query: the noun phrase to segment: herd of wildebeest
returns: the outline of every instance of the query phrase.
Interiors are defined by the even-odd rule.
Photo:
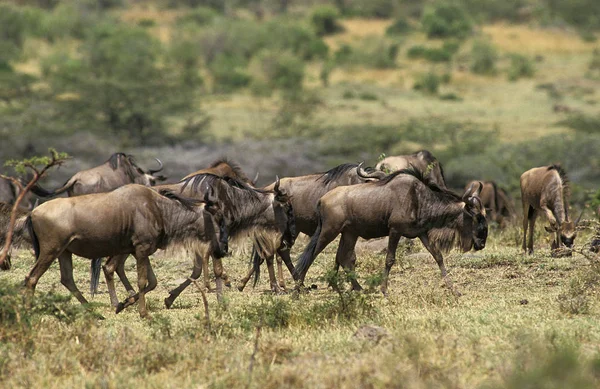
[[[449,289],[458,294],[447,274],[442,254],[455,247],[464,251],[484,249],[488,233],[488,220],[496,223],[502,228],[517,216],[510,195],[491,181],[471,181],[461,196],[447,188],[441,164],[429,151],[423,150],[414,154],[384,158],[374,169],[351,163],[339,165],[325,172],[295,177],[278,178],[271,184],[259,189],[235,162],[222,159],[171,184],[161,184],[167,178],[155,175],[164,168],[159,159],[159,169],[145,171],[137,166],[132,156],[116,152],[103,165],[76,173],[60,188],[49,191],[36,184],[31,191],[40,198],[50,198],[66,192],[68,197],[55,198],[34,207],[29,199],[19,208],[14,233],[13,247],[24,245],[34,248],[36,262],[23,283],[32,294],[39,279],[58,257],[62,284],[82,303],[88,302],[73,281],[72,254],[91,259],[91,293],[96,291],[101,267],[105,276],[111,302],[118,312],[137,301],[141,317],[147,316],[145,294],[154,289],[158,283],[148,257],[159,249],[182,248],[194,255],[192,274],[163,301],[168,309],[184,289],[203,274],[205,286],[209,287],[208,262],[212,256],[217,296],[222,297],[223,285],[230,283],[221,263],[228,250],[229,240],[252,239],[252,266],[237,288],[241,291],[253,275],[257,278],[261,263],[266,260],[271,290],[278,292],[285,288],[282,261],[288,269],[297,287],[301,289],[308,270],[319,253],[341,234],[336,256],[336,268],[353,271],[356,260],[355,248],[358,238],[368,239],[389,237],[381,290],[386,295],[389,274],[395,262],[396,251],[400,238],[418,238],[434,258]],[[575,238],[577,222],[569,218],[568,183],[564,170],[558,164],[530,169],[523,173],[520,180],[523,209],[523,252],[533,253],[533,231],[538,214],[544,213],[551,225],[545,229],[554,234],[552,249],[569,251]],[[19,189],[12,181],[0,178],[0,242],[4,240],[12,207]],[[290,250],[300,232],[312,238],[294,266],[290,256]],[[124,271],[124,262],[130,254],[137,260],[138,292],[134,290]],[[122,303],[118,300],[114,282],[115,270],[129,295]],[[356,279],[352,279],[352,289],[362,289]],[[274,267],[276,253],[277,257],[277,276]]]

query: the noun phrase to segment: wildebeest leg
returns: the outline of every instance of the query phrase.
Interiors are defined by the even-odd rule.
[[[170,292],[168,297],[164,299],[164,301],[166,308],[170,308],[175,300],[180,294],[184,290],[192,283],[192,280],[197,280],[201,276],[204,266],[203,256],[197,252],[196,252],[193,269],[191,276],[188,278],[176,288],[171,291]]]
[[[346,271],[350,272],[354,271],[356,258],[354,251],[356,242],[359,237],[346,232],[342,233],[340,241],[336,255],[336,263],[342,266]],[[363,289],[362,288],[354,276],[351,278],[352,290],[359,291]]]
[[[527,247],[526,243],[527,239],[528,223],[528,217],[529,210],[531,207],[527,205],[524,205],[523,214],[523,235],[522,246],[522,250],[526,255],[527,253]]]
[[[222,260],[219,258],[214,258],[213,256],[213,269],[215,276],[217,299],[220,302],[223,298],[223,271]]]
[[[533,249],[534,231],[537,215],[537,213],[532,207],[529,216],[529,224],[528,231],[529,235],[528,242],[528,254],[532,254],[534,250]]]
[[[149,315],[141,313],[142,307],[145,311],[145,294],[155,289],[157,285],[157,280],[147,256],[140,256],[141,260],[136,256],[137,263],[138,283],[139,292],[134,295],[129,297],[124,302],[117,304],[116,313],[120,312],[127,307],[139,300],[140,302],[140,315],[149,319]],[[144,275],[141,280],[144,282],[140,282],[140,275],[143,271]],[[141,301],[141,296],[144,296],[144,302]]]
[[[243,291],[243,290],[254,273],[254,266],[251,264],[247,274],[244,278],[243,277],[237,287],[238,291]],[[259,267],[264,262],[264,258],[260,258],[260,262]]]
[[[425,247],[432,255],[436,261],[440,269],[443,278],[447,286],[455,295],[459,296],[462,294],[457,290],[455,289],[452,282],[448,276],[443,260],[443,257],[440,251],[438,250],[432,245],[430,243],[427,235],[418,236]]]
[[[207,248],[205,252],[202,254],[201,259],[202,266],[201,271],[203,274],[204,284],[207,290],[210,291],[210,287],[209,268],[208,270],[209,262],[209,249]]]
[[[274,255],[269,255],[266,259],[269,276],[271,290],[275,293],[280,293],[280,289],[275,275],[275,270],[273,264]]]
[[[271,258],[275,257],[277,264],[277,274],[279,281],[278,285],[282,288],[286,289],[285,288],[285,281],[283,275],[283,267],[282,260],[280,256],[275,256],[275,255],[271,257]]]
[[[88,302],[83,296],[77,287],[74,281],[73,276],[72,253],[65,251],[58,256],[61,276],[61,282],[78,300],[82,304],[87,304]]]
[[[124,269],[124,263],[128,255],[116,255],[108,258],[105,265],[102,267],[105,277],[109,294],[110,299],[112,307],[117,307],[119,303],[114,282],[114,273],[116,269],[118,275],[130,295],[135,294],[131,285],[128,280],[125,276]],[[119,273],[122,272],[122,275]],[[125,280],[127,283],[126,285]]]
[[[325,247],[335,239],[339,233],[341,228],[336,228],[337,226],[331,227],[326,227],[321,230],[318,234],[316,242],[314,248],[310,254],[311,256],[309,266],[306,267],[301,273],[297,275],[297,288],[302,288],[304,281],[306,275],[309,267],[321,251],[323,251]],[[313,235],[307,249],[309,248],[315,236]],[[304,253],[302,254],[301,259],[306,254],[306,248]]]
[[[142,318],[150,318],[147,312],[146,302],[145,298],[146,290],[145,290],[148,284],[148,276],[150,267],[149,260],[148,256],[139,256],[141,257],[136,257],[137,261],[138,285],[138,305],[139,313]]]
[[[296,279],[294,270],[294,266],[293,264],[290,256],[291,248],[285,248],[281,245],[277,250],[277,254],[278,254],[281,260],[283,260],[291,275],[294,280]],[[283,280],[283,276],[280,281]]]
[[[26,277],[24,283],[25,288],[32,294],[34,293],[36,285],[40,278],[48,269],[52,263],[54,259],[58,256],[57,253],[45,253],[43,250],[38,257],[32,269]]]
[[[381,288],[381,292],[385,295],[387,295],[387,291],[389,274],[393,265],[395,264],[397,247],[401,236],[397,231],[391,229],[389,236],[388,247],[387,251],[385,268]]]

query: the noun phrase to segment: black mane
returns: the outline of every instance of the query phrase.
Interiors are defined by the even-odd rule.
[[[355,169],[359,164],[346,163],[335,167],[322,174],[317,180],[323,179],[324,184],[326,185],[332,182],[337,179],[350,170],[354,168]]]
[[[186,209],[190,211],[193,211],[195,207],[204,202],[205,201],[184,197],[168,189],[162,189],[157,192],[162,196],[179,203]]]
[[[131,155],[126,154],[121,152],[113,153],[110,158],[106,161],[113,170],[120,168],[124,169],[125,174],[129,177],[132,182],[134,182],[137,176],[141,173],[143,174],[143,171],[137,166],[135,162],[135,158]]]
[[[250,180],[243,171],[239,164],[233,161],[228,159],[227,157],[223,157],[213,162],[209,165],[209,168],[214,168],[221,164],[225,164],[229,165],[239,179],[247,183],[248,183],[252,182]]]

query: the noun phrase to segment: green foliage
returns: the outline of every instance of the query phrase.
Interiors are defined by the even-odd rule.
[[[199,26],[203,26],[211,24],[215,19],[218,15],[218,12],[212,8],[204,7],[198,7],[189,11],[178,17],[177,22],[180,23],[191,23]]]
[[[8,5],[0,4],[0,69],[7,67],[9,62],[15,59],[20,55],[24,40],[25,24],[24,20],[19,10]]]
[[[361,100],[368,101],[374,101],[378,100],[378,96],[374,93],[370,92],[361,92],[358,96]]]
[[[187,7],[191,7],[193,8],[198,7],[207,8],[211,8],[221,13],[225,11],[226,2],[222,0],[166,0],[168,8]]]
[[[587,133],[594,134],[600,132],[600,115],[587,115],[583,113],[574,113],[569,115],[566,119],[560,120],[557,124],[569,127],[579,132],[583,133]]]
[[[323,40],[319,37],[309,28],[302,23],[284,18],[279,18],[269,22],[265,26],[265,41],[262,47],[270,49],[290,51],[304,60],[310,60],[320,58],[326,58],[328,53],[328,47]]]
[[[592,29],[596,30],[600,29],[600,2],[593,0],[571,0],[567,1],[561,0],[544,0],[544,2],[554,16],[559,18],[579,28]]]
[[[479,39],[474,42],[471,51],[471,71],[476,74],[485,75],[492,75],[496,74],[496,63],[498,59],[497,49],[488,41]]]
[[[440,100],[450,101],[454,101],[458,102],[463,101],[463,98],[458,95],[454,93],[450,92],[451,93],[446,93],[442,94],[439,96]]]
[[[66,160],[72,158],[66,153],[62,152],[58,152],[53,148],[49,148],[48,150],[50,154],[49,158],[46,156],[42,157],[36,156],[28,158],[22,160],[18,160],[10,159],[5,162],[4,166],[9,166],[13,167],[18,174],[25,175],[28,173],[27,168],[29,167],[42,168],[48,165],[54,161]]]
[[[420,74],[417,79],[413,86],[413,89],[423,91],[430,94],[437,94],[441,83],[441,79],[439,75],[433,71],[428,71],[430,72]]]
[[[398,2],[394,0],[338,0],[336,2],[344,15],[358,17],[387,18],[389,18],[393,16],[396,6]]]
[[[521,78],[532,78],[535,72],[533,61],[529,58],[523,55],[517,54],[512,54],[510,57],[510,65],[508,71],[508,79],[511,81],[515,81]]]
[[[248,86],[252,80],[252,78],[240,63],[239,59],[234,57],[225,55],[220,55],[210,64],[209,68],[214,80],[213,91],[219,93],[230,93],[238,89]]]
[[[353,272],[339,272],[335,270],[330,270],[324,275],[325,280],[329,286],[338,296],[338,309],[331,312],[335,312],[336,316],[348,320],[352,320],[365,315],[369,315],[375,313],[375,309],[371,296],[359,292],[353,291],[349,288],[351,282],[356,280],[356,274]]]
[[[313,9],[310,20],[313,27],[317,34],[317,35],[321,36],[330,35],[339,32],[343,30],[342,26],[338,23],[339,13],[335,7],[327,5],[323,5]]]
[[[84,39],[89,30],[103,19],[109,18],[100,12],[93,0],[80,1],[72,0],[67,1],[61,1],[53,11],[43,19],[40,28],[39,34],[52,42],[58,39],[69,37],[80,39]]]
[[[592,57],[589,63],[588,64],[588,71],[586,75],[588,78],[595,79],[600,79],[600,49],[595,49],[592,53]]]
[[[272,89],[293,90],[298,90],[302,89],[302,84],[304,77],[304,62],[292,53],[288,51],[281,52],[277,51],[265,51],[258,53],[255,64],[251,67],[255,69],[256,77],[269,85]]]
[[[463,8],[456,4],[446,3],[441,3],[431,8],[427,8],[421,20],[422,27],[428,38],[464,38],[471,33],[473,26],[467,14]]]
[[[407,18],[401,17],[395,19],[393,23],[386,29],[385,34],[391,36],[403,35],[411,31],[412,28]]]
[[[241,327],[248,331],[253,330],[256,325],[261,325],[272,329],[285,328],[289,327],[292,310],[289,301],[270,296],[261,299],[261,301],[257,304],[248,305],[241,313]]]
[[[499,21],[501,20],[513,22],[522,22],[527,20],[527,16],[528,7],[531,8],[536,5],[539,9],[540,5],[535,4],[528,0],[457,0],[458,3],[462,5],[463,9],[468,10],[469,14],[470,15],[478,20],[491,21]]]
[[[407,56],[410,58],[422,58],[427,60],[431,62],[448,62],[452,60],[453,55],[457,52],[459,47],[459,42],[449,40],[444,42],[442,48],[431,48],[421,45],[416,45],[411,47],[407,52]]]
[[[400,47],[399,43],[385,39],[381,39],[376,37],[372,37],[364,40],[355,46],[342,45],[334,55],[335,62],[339,65],[354,66],[363,66],[371,68],[383,69],[396,67],[396,59],[398,55]]]

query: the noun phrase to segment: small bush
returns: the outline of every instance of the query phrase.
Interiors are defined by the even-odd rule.
[[[423,29],[429,38],[450,38],[448,37],[464,38],[470,34],[472,30],[472,24],[466,12],[460,6],[452,4],[445,4],[441,3],[434,8],[427,9],[424,14],[421,21]]]
[[[508,79],[511,81],[515,81],[522,77],[529,78],[533,77],[534,73],[534,68],[533,61],[527,57],[519,54],[512,54],[510,58],[510,66],[508,70]]]
[[[268,51],[262,51],[250,66],[257,79],[266,82],[272,89],[294,90],[298,90],[302,89],[302,85],[304,78],[304,62],[300,59],[290,52]]]
[[[430,72],[424,73],[419,76],[412,89],[423,91],[430,94],[437,94],[441,83],[441,78],[435,72],[431,71]]]
[[[462,98],[454,93],[446,93],[439,96],[440,100],[451,101],[463,101],[463,98]]]
[[[339,32],[343,30],[342,26],[338,23],[339,14],[338,10],[332,6],[324,5],[318,7],[313,10],[311,17],[311,23],[317,34],[317,35],[322,36],[333,34]]]
[[[147,28],[152,27],[153,27],[156,25],[156,21],[153,19],[144,18],[140,20],[137,22],[138,26]]]
[[[381,69],[396,67],[396,59],[398,55],[400,47],[398,43],[374,37],[365,40],[358,45],[353,47],[346,45],[342,45],[334,55],[335,61],[338,65],[345,65],[356,66],[361,65],[367,67]]]
[[[579,132],[588,133],[592,134],[600,132],[600,115],[594,116],[587,115],[582,113],[575,113],[569,115],[566,119],[562,120],[557,124],[563,125],[571,128]]]
[[[357,97],[356,93],[354,91],[350,90],[347,90],[343,92],[342,98],[345,99],[353,99]]]
[[[218,12],[212,8],[204,7],[198,7],[186,13],[178,18],[177,21],[179,23],[191,23],[195,24],[199,26],[204,26],[210,24],[218,16]]]
[[[25,24],[21,14],[18,9],[7,5],[0,5],[0,64],[4,64],[16,58],[20,53],[24,42]]]
[[[471,71],[476,74],[487,75],[492,75],[496,74],[496,63],[498,59],[498,55],[496,49],[489,41],[483,40],[478,40],[474,42],[471,52]]]
[[[248,86],[251,82],[252,78],[242,66],[240,66],[240,61],[234,57],[224,55],[220,55],[212,62],[209,68],[214,80],[213,91],[221,93],[229,93],[240,88]]]
[[[375,94],[371,92],[362,92],[359,94],[359,98],[362,100],[369,101],[374,101],[378,100],[378,96]]]
[[[402,35],[407,33],[411,30],[411,26],[406,18],[397,18],[386,30],[385,34],[391,36]]]
[[[341,3],[341,8],[344,15],[350,16],[382,18],[388,18],[392,17],[396,6],[398,2],[395,0],[355,0],[345,1],[336,1],[336,3]]]

